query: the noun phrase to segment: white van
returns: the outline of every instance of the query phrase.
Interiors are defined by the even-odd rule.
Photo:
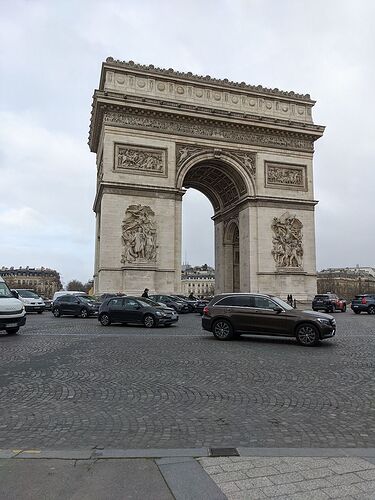
[[[52,300],[55,301],[57,297],[65,295],[87,295],[87,293],[80,291],[62,291],[55,292]]]
[[[16,292],[15,297],[22,301],[25,307],[26,312],[36,312],[41,315],[45,309],[45,304],[42,298],[31,289],[12,289],[11,292]]]
[[[24,325],[26,321],[26,312],[22,301],[14,297],[10,290],[1,276],[0,277],[0,331],[6,331],[8,335],[16,334],[18,331],[20,326]]]

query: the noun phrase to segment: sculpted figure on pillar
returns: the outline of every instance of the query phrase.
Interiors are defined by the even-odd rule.
[[[272,253],[277,267],[282,268],[302,268],[303,249],[302,240],[302,229],[303,225],[300,220],[297,219],[295,215],[290,215],[287,211],[280,218],[274,217],[271,227],[274,233],[273,240],[273,248]]]
[[[139,263],[156,262],[156,226],[154,218],[155,214],[149,206],[143,206],[139,204],[129,206],[125,213],[125,217],[122,226],[122,237],[124,248],[121,261],[123,264],[139,262]]]

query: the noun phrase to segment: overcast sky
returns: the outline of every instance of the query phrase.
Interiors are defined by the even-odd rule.
[[[95,155],[89,152],[87,141],[92,93],[98,87],[101,63],[108,57],[164,67],[309,94],[318,102],[313,110],[314,122],[327,127],[325,134],[316,144],[315,163],[315,198],[320,200],[316,213],[317,269],[330,266],[375,265],[375,130],[374,126],[375,104],[375,3],[371,0],[207,0],[164,1],[158,0],[111,1],[79,0],[0,0],[0,266],[48,266],[60,271],[65,282],[73,278],[88,280],[93,275],[94,218],[92,207],[95,190]],[[184,198],[184,255],[191,264],[213,263],[212,209],[206,197],[190,189]]]

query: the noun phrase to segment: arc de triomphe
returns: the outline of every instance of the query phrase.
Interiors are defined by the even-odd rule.
[[[97,293],[122,291],[128,293],[138,293],[146,287],[159,292],[176,292],[180,289],[181,249],[181,204],[185,189],[191,187],[199,190],[207,196],[214,207],[216,292],[233,291],[260,291],[284,296],[289,293],[302,300],[309,298],[316,292],[315,241],[313,177],[314,141],[322,136],[324,127],[313,124],[312,109],[315,103],[310,96],[200,76],[109,59],[102,66],[99,89],[94,92],[89,141],[91,151],[97,154],[97,190],[94,205],[96,220],[95,287]],[[199,245],[200,234],[195,243]]]

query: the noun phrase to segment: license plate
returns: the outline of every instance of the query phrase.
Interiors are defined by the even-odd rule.
[[[5,325],[6,327],[7,328],[16,327],[19,325],[16,323],[9,323]]]

